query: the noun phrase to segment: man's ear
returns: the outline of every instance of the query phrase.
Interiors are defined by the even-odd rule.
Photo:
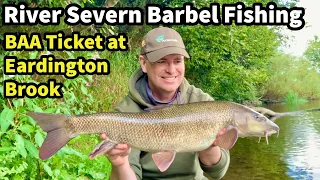
[[[147,73],[146,66],[147,61],[146,63],[147,59],[146,60],[145,56],[140,55],[139,58],[140,64],[143,72],[146,73]]]

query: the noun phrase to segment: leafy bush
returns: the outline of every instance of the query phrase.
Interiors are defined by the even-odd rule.
[[[313,40],[309,41],[309,45],[305,52],[304,51],[304,56],[309,60],[316,66],[318,66],[319,69],[320,67],[320,40],[318,36],[315,36]]]
[[[307,102],[307,100],[302,98],[299,98],[298,94],[297,93],[289,92],[289,94],[285,97],[284,102],[287,104],[295,105],[296,104],[301,104]]]
[[[270,63],[268,71],[268,79],[263,88],[264,94],[264,99],[272,99],[278,101],[283,101],[285,97],[292,97],[293,94],[290,95],[290,93],[294,93],[297,97],[305,99],[312,99],[320,97],[320,77],[316,70],[313,67],[310,61],[306,59],[293,57],[293,56],[282,54],[278,54],[278,55],[269,59]]]
[[[1,98],[0,119],[1,123],[0,142],[0,178],[3,179],[49,179],[64,178],[89,177],[97,179],[105,179],[108,174],[108,168],[110,171],[110,165],[105,158],[98,161],[92,161],[86,156],[90,151],[83,152],[83,148],[78,148],[81,152],[68,146],[61,149],[56,156],[44,161],[38,158],[39,151],[38,149],[44,140],[45,134],[31,117],[26,115],[27,112],[42,112],[51,113],[74,114],[92,113],[97,111],[91,108],[95,100],[88,90],[87,84],[93,82],[92,75],[84,75],[72,80],[66,79],[62,76],[57,76],[53,77],[64,84],[63,91],[64,96],[62,99],[38,98],[33,99],[27,98],[22,98],[4,99],[1,91]],[[27,75],[16,75],[12,76],[4,75],[0,80],[1,82],[7,79],[12,79],[21,82],[32,82],[39,83],[47,80],[49,76],[44,77]],[[39,52],[32,52],[28,53],[20,52],[12,52],[7,55],[14,55],[20,58],[36,58]],[[84,146],[88,146],[92,149],[99,143],[98,138],[90,135],[90,139],[82,142]],[[71,146],[75,140],[81,143],[81,136],[71,141]],[[69,52],[65,54],[65,58],[75,55]],[[89,57],[94,54],[87,53],[82,56]],[[3,64],[3,58],[1,58],[0,63]],[[3,66],[1,66],[1,73],[3,70]],[[3,90],[3,83],[0,87]],[[79,163],[79,158],[82,161]]]
[[[210,93],[216,100],[226,100],[242,102],[248,100],[254,100],[259,94],[258,89],[266,79],[266,73],[267,57],[271,56],[275,51],[278,44],[276,41],[276,36],[273,31],[265,27],[258,27],[230,26],[226,27],[222,26],[217,27],[213,26],[184,26],[180,27],[174,27],[181,33],[191,57],[190,61],[186,61],[187,67],[187,76],[192,83]]]

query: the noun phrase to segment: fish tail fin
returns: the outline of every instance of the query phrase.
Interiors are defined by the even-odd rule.
[[[27,115],[32,117],[47,134],[47,135],[43,143],[40,148],[39,155],[40,159],[47,159],[57,152],[59,150],[71,140],[71,139],[76,136],[72,134],[67,131],[70,127],[66,127],[68,123],[65,122],[69,119],[69,115],[58,114],[40,113],[32,112],[27,114]]]

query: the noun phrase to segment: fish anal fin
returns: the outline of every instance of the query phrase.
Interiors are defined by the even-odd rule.
[[[96,146],[94,150],[90,153],[89,158],[92,159],[98,156],[106,153],[116,146],[118,144],[114,142],[113,142],[108,139],[107,139],[103,141],[98,145]]]
[[[59,150],[70,141],[73,137],[70,137],[65,128],[61,128],[59,129],[53,130],[48,132],[46,137],[43,143],[40,148],[39,155],[40,158],[44,160],[45,159],[47,159],[57,152]]]
[[[214,141],[214,145],[221,147],[219,148],[223,148],[227,150],[228,150],[232,148],[236,142],[238,138],[238,130],[236,128],[232,127],[233,128],[226,128],[222,129],[223,133],[217,136],[216,140]]]
[[[174,151],[162,151],[164,152],[159,152],[152,154],[152,158],[159,170],[162,172],[166,171],[172,163],[175,157],[176,152]]]

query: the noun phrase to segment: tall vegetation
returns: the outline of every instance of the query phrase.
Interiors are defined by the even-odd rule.
[[[95,160],[91,160],[87,156],[98,143],[100,140],[96,135],[82,135],[72,140],[53,157],[44,161],[38,158],[39,148],[45,138],[45,134],[32,118],[26,115],[27,112],[41,112],[52,113],[75,114],[93,113],[100,111],[111,111],[126,93],[128,77],[137,66],[135,58],[136,51],[124,53],[113,53],[105,51],[100,54],[96,52],[74,52],[70,51],[50,52],[45,51],[41,52],[26,52],[20,51],[6,52],[1,47],[0,52],[0,131],[0,179],[108,179],[111,166],[106,157],[99,157]],[[43,54],[47,54],[51,53],[58,58],[67,59],[82,56],[87,59],[97,57],[97,55],[110,61],[111,67],[111,74],[108,76],[82,75],[74,79],[67,79],[62,76],[16,75],[4,75],[4,56],[9,55],[17,56],[20,59],[37,59]],[[8,99],[4,98],[4,94],[3,81],[8,79],[15,80],[19,82],[32,82],[36,83],[45,82],[50,78],[54,78],[63,83],[63,93],[64,97],[60,99],[40,98],[31,99],[29,98],[12,98]],[[117,27],[104,26],[100,27],[88,26],[78,26],[70,27],[63,23],[56,26],[0,26],[0,38],[2,39],[4,32],[37,32],[41,34],[45,32],[54,32],[61,30],[68,34],[72,31],[81,31],[81,35],[91,34],[95,32],[99,32],[106,36],[112,35],[117,31]],[[69,3],[80,3],[77,1],[69,0],[71,1],[33,1],[28,4],[31,7],[64,7]],[[96,2],[84,1],[79,5],[83,6],[95,5]]]
[[[63,89],[64,99],[58,99],[40,98],[32,99],[28,98],[8,99],[3,98],[3,91],[0,92],[1,97],[0,100],[1,105],[0,110],[0,179],[84,179],[88,178],[93,179],[107,179],[110,171],[110,164],[105,157],[99,157],[94,160],[90,160],[87,156],[100,141],[98,137],[94,135],[82,135],[72,140],[53,157],[44,161],[38,158],[39,151],[38,149],[44,140],[45,134],[39,127],[33,119],[26,115],[27,112],[41,112],[52,113],[75,114],[93,113],[104,111],[112,111],[115,106],[127,92],[127,87],[128,79],[131,74],[137,67],[136,60],[132,53],[117,53],[104,52],[99,56],[104,56],[108,58],[113,69],[112,73],[108,76],[83,75],[71,80],[58,76],[52,77],[63,83],[64,87]],[[38,83],[44,81],[50,77],[18,75],[13,76],[3,75],[0,79],[1,82],[6,79],[11,79],[20,82],[33,82]],[[59,53],[55,54],[67,59],[76,56],[83,56],[88,59],[97,56],[93,53],[87,52],[70,53]],[[38,56],[38,52],[11,52],[19,58],[32,59]],[[3,57],[0,57],[0,63],[3,64]],[[0,89],[3,90],[3,84],[1,84]],[[3,66],[0,70],[3,74]],[[134,51],[135,55],[138,52]]]
[[[320,40],[318,36],[315,36],[314,39],[309,42],[309,45],[304,54],[305,57],[312,62],[314,66],[320,69]]]
[[[313,68],[312,64],[308,59],[302,58],[298,58],[290,55],[282,54],[278,54],[275,56],[270,58],[270,64],[268,70],[268,80],[264,84],[263,88],[264,92],[263,92],[265,100],[278,101],[283,101],[286,96],[288,100],[289,99],[298,99],[292,97],[300,97],[306,99],[320,98],[320,80],[319,73]]]
[[[195,27],[177,27],[184,37],[188,49],[192,57],[190,61],[187,61],[187,77],[195,84],[211,94],[216,100],[226,100],[242,102],[249,100],[254,100],[259,94],[258,88],[264,81],[266,77],[265,71],[268,57],[272,56],[278,46],[277,37],[273,31],[264,27],[227,26],[217,27],[193,26]]]

